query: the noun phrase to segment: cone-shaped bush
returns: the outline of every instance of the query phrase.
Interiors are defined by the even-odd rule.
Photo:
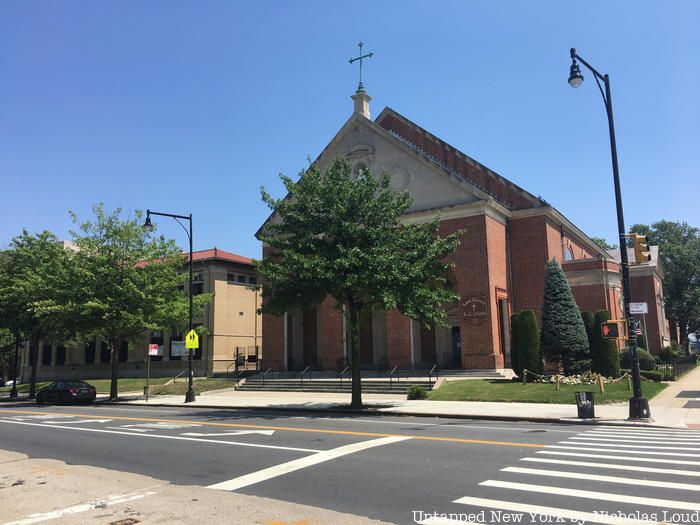
[[[520,313],[517,323],[518,331],[517,338],[519,350],[519,367],[536,373],[541,374],[543,369],[542,354],[540,344],[540,336],[535,312],[531,310],[527,310]]]
[[[520,375],[522,370],[519,365],[519,353],[518,332],[518,328],[519,314],[516,313],[511,315],[511,340],[510,351],[511,367],[515,374]]]
[[[589,348],[592,348],[592,342],[594,322],[594,313],[589,311],[582,311],[581,315],[584,325],[589,343]],[[590,354],[586,357],[590,359]]]
[[[549,361],[563,363],[565,374],[569,374],[578,356],[585,356],[589,351],[589,345],[583,320],[563,271],[554,258],[547,265],[545,275],[545,284],[542,319],[541,346],[545,358]]]
[[[606,310],[600,310],[595,313],[593,336],[592,346],[591,350],[592,356],[592,367],[593,371],[606,376],[619,377],[620,373],[620,361],[616,343],[614,339],[607,339],[602,336],[601,327],[602,323],[611,319],[610,313]]]

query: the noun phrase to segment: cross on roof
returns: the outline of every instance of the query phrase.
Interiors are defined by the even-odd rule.
[[[348,63],[352,64],[356,61],[359,61],[359,82],[357,90],[357,93],[365,92],[364,87],[362,81],[362,63],[363,59],[369,58],[373,58],[373,52],[370,52],[364,55],[362,53],[362,48],[364,44],[363,42],[359,42],[358,45],[360,49],[360,56],[350,59]]]

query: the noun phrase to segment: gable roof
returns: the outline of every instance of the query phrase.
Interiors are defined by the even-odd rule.
[[[505,207],[511,210],[527,209],[546,206],[546,202],[523,189],[437,137],[390,108],[386,107],[377,118],[375,122],[401,141],[438,164],[448,171],[455,173],[472,185],[488,194]]]

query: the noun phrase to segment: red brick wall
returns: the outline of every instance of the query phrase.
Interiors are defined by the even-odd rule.
[[[660,353],[662,346],[662,335],[660,331],[660,323],[659,319],[660,315],[658,310],[656,297],[659,284],[653,275],[647,275],[643,276],[631,276],[631,290],[633,302],[647,302],[649,312],[646,316],[646,323],[648,338],[648,349],[651,353],[656,354]],[[634,315],[635,319],[643,320],[642,315]]]
[[[386,337],[387,363],[387,368],[392,368],[397,365],[401,368],[411,368],[411,320],[397,311],[387,311],[385,315]]]
[[[319,336],[320,342],[319,347],[320,361],[322,369],[327,370],[335,370],[342,369],[345,365],[345,358],[343,344],[343,316],[342,311],[337,308],[335,300],[329,297],[319,307],[319,319],[320,323],[319,332]]]
[[[510,237],[509,241],[512,267],[511,298],[514,312],[519,312],[523,310],[534,310],[538,319],[541,318],[544,285],[545,269],[548,259],[548,242],[544,216],[538,216],[511,220],[509,225],[510,231]]]
[[[274,371],[286,370],[286,363],[284,363],[284,316],[275,316],[268,314],[263,314],[262,319],[262,367],[266,368],[273,368]]]

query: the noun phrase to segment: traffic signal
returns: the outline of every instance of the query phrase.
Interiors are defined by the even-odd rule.
[[[635,234],[631,234],[634,249],[635,259],[636,264],[639,264],[647,262],[651,260],[651,257],[648,244],[648,237],[643,235]]]
[[[622,337],[620,327],[620,323],[625,321],[617,321],[613,320],[611,321],[603,322],[601,325],[601,331],[603,338],[617,339]]]

